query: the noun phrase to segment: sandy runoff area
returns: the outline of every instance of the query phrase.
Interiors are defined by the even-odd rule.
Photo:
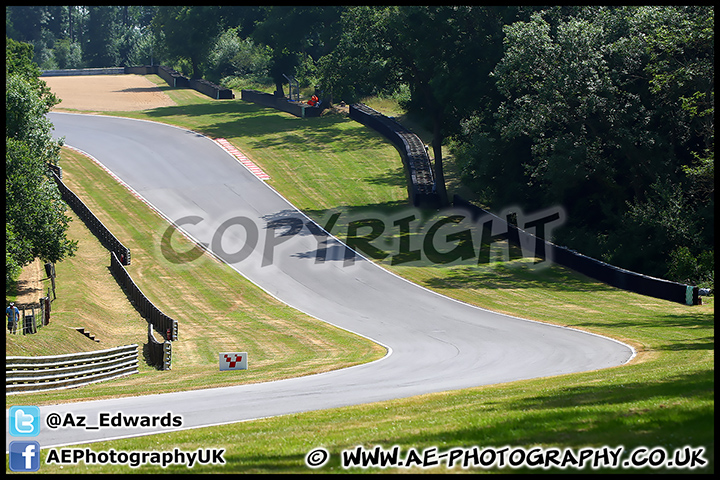
[[[68,109],[90,111],[135,111],[176,105],[160,88],[142,75],[130,74],[121,75],[91,75],[53,76],[41,77],[56,96],[63,101],[53,108],[59,110]]]

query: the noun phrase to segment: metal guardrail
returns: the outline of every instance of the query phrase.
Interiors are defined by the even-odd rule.
[[[63,355],[32,357],[6,357],[6,395],[30,392],[37,392],[76,387],[138,373],[138,344],[133,344],[104,350]]]
[[[102,67],[100,68],[65,69],[47,70],[41,70],[41,77],[52,76],[69,76],[92,75],[117,75],[125,73],[125,67]]]

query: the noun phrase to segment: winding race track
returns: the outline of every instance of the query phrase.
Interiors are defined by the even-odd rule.
[[[182,415],[182,428],[193,428],[306,411],[331,408],[490,384],[619,366],[633,358],[634,349],[614,340],[576,330],[519,319],[460,303],[405,281],[360,256],[345,262],[345,246],[332,237],[325,237],[308,219],[211,139],[186,130],[157,123],[102,116],[50,113],[57,137],[65,137],[65,143],[92,156],[187,234],[273,296],[303,312],[376,341],[388,348],[388,355],[379,361],[333,372],[268,383],[41,407],[42,424],[49,413],[84,415],[90,424],[97,424],[99,413],[134,415]],[[168,431],[164,426],[153,428],[114,429],[42,428],[37,441],[44,448]],[[318,261],[317,250],[327,249],[326,261]],[[267,226],[277,220],[278,229]]]

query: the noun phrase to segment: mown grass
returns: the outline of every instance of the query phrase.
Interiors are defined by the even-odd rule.
[[[612,473],[714,473],[714,298],[707,298],[703,305],[690,307],[617,290],[556,266],[536,271],[528,268],[526,260],[474,266],[388,267],[407,278],[436,291],[473,304],[525,318],[580,328],[633,344],[638,353],[631,364],[610,369],[400,399],[368,405],[299,414],[223,426],[93,444],[92,450],[152,450],[224,448],[226,465],[193,467],[192,473],[309,473],[303,458],[312,448],[323,447],[330,451],[331,461],[316,472],[327,473],[343,472],[338,459],[342,451],[359,445],[423,449],[435,446],[441,451],[458,447],[543,447],[547,448],[624,447],[627,453],[636,447],[662,447],[669,452],[687,446],[705,449],[706,466],[694,470],[611,468]],[[336,145],[317,148],[325,153],[315,158],[307,140],[313,137],[313,129],[333,124],[326,119],[297,119],[238,101],[200,101],[195,104],[147,112],[138,116],[168,122],[229,139],[273,176],[272,185],[292,202],[318,216],[327,208],[402,208],[404,190],[399,179],[372,183],[373,175],[359,174],[354,182],[332,178],[325,194],[326,181],[318,180],[332,150],[342,150],[346,135],[329,135]],[[187,473],[182,466],[137,468],[81,465],[63,468],[44,464],[41,471],[49,473]],[[386,153],[399,164],[399,156],[379,140],[369,140],[385,153],[370,152],[369,165]],[[394,184],[395,196],[378,200],[364,192]],[[431,469],[392,469],[386,471],[440,473],[448,471],[442,466]],[[364,143],[362,127],[347,139],[352,144]],[[341,119],[333,119],[335,131],[354,130]],[[365,168],[348,155],[345,170]],[[379,469],[354,469],[362,473]],[[519,472],[508,467],[502,473]],[[554,472],[575,472],[573,468]],[[294,174],[278,176],[279,171]]]

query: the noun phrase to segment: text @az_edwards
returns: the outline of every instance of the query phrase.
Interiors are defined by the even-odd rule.
[[[52,412],[46,418],[46,424],[49,429],[68,428],[78,428],[88,430],[98,430],[104,428],[177,428],[183,426],[183,418],[179,415],[173,415],[170,411],[163,415],[127,415],[122,412],[109,413],[107,412],[99,412],[97,420],[88,419],[85,415],[75,414],[71,412],[63,414]]]

